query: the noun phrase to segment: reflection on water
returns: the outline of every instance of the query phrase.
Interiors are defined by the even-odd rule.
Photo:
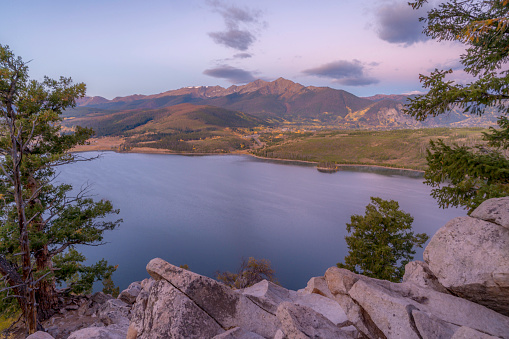
[[[270,259],[280,282],[285,287],[295,289],[304,287],[310,277],[323,275],[327,268],[334,265],[346,255],[345,226],[351,214],[363,214],[371,196],[397,200],[402,208],[414,216],[414,231],[431,234],[452,218],[466,213],[457,209],[441,210],[429,195],[429,188],[419,179],[395,175],[369,173],[343,170],[333,174],[320,173],[314,167],[289,165],[257,160],[251,157],[234,155],[193,157],[173,155],[135,154],[122,154],[107,152],[98,160],[78,163],[61,168],[60,180],[71,183],[77,188],[88,180],[97,199],[110,199],[124,221],[118,230],[106,234],[105,240],[109,243],[103,246],[80,248],[91,262],[105,257],[110,263],[119,265],[113,281],[123,289],[131,282],[147,277],[145,266],[151,258],[160,257],[175,265],[188,264],[192,271],[209,276],[218,270],[235,270],[242,256]],[[422,248],[416,254],[416,259],[422,260]],[[92,152],[84,155],[96,155]]]

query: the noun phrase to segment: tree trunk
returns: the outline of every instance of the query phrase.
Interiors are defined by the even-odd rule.
[[[12,146],[10,150],[12,160],[12,175],[11,179],[13,184],[14,192],[14,199],[16,204],[18,224],[20,237],[19,240],[22,259],[22,281],[24,285],[24,304],[22,309],[28,334],[34,334],[37,330],[37,321],[34,279],[33,280],[31,256],[27,221],[25,211],[25,201],[23,197],[23,184],[21,180],[21,163],[23,154],[22,149],[23,142],[18,138],[21,133],[15,123],[16,119],[16,114],[13,108],[7,104],[7,109],[9,116],[8,122]]]
[[[41,321],[45,320],[55,314],[59,307],[58,294],[55,287],[55,277],[46,277],[37,283],[36,297],[37,303],[37,319]],[[38,272],[44,272],[48,270],[52,270],[52,263],[51,259],[48,255],[48,250],[46,245],[40,251],[36,252],[36,268]]]
[[[58,308],[58,295],[55,286],[56,286],[55,277],[51,276],[46,277],[37,283],[36,287],[37,313],[37,319],[41,321],[45,320],[52,316]],[[53,268],[52,258],[49,254],[48,246],[46,242],[39,248],[34,250],[34,254],[36,261],[36,272],[51,272]],[[38,191],[40,188],[40,184],[31,174],[27,181],[27,188],[31,193],[33,199],[30,202],[31,207],[40,206],[43,211],[41,200],[38,197]],[[39,232],[44,232],[44,222],[42,217],[38,215],[32,222],[31,227]]]

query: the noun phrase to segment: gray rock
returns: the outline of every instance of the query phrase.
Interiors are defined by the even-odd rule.
[[[127,289],[123,290],[119,295],[118,298],[126,303],[131,305],[135,302],[137,297],[141,291],[142,290],[142,286],[140,282],[134,282],[129,285]]]
[[[227,329],[232,328],[237,326],[266,337],[273,337],[277,329],[278,322],[275,316],[268,311],[260,307],[248,298],[240,293],[232,290],[228,287],[214,280],[177,267],[168,263],[161,259],[157,258],[151,260],[147,266],[147,272],[156,280],[166,280],[173,286],[188,297],[191,301],[210,315],[222,328]]]
[[[321,295],[312,293],[313,294],[309,294],[299,295],[293,296],[292,301],[295,304],[304,306],[308,307],[312,309],[316,312],[324,316],[333,323],[341,327],[349,320],[346,314],[342,307],[335,301]]]
[[[436,276],[430,271],[428,264],[422,261],[413,261],[408,263],[405,267],[405,273],[403,277],[403,282],[407,282],[412,283],[424,288],[429,288],[442,293],[450,293],[445,287],[440,284]]]
[[[241,293],[252,301],[260,307],[275,315],[277,310],[278,305],[282,302],[286,301],[290,301],[290,292],[286,289],[273,283],[266,280],[264,280],[250,287],[238,291]]]
[[[113,326],[101,327],[90,327],[79,330],[71,333],[68,339],[125,339],[127,332],[127,327],[120,327],[117,325],[111,325]]]
[[[485,201],[473,211],[470,215],[472,217],[494,223],[498,225],[509,229],[509,197],[503,197],[501,198],[496,198],[490,199]]]
[[[211,338],[225,331],[214,319],[195,303],[166,280],[162,279],[153,283],[145,303],[135,303],[132,312],[131,323],[125,337],[130,338],[148,339],[167,338]]]
[[[412,316],[416,329],[417,327],[418,332],[423,339],[450,338],[458,327],[452,324],[446,322],[430,314],[425,313],[417,310],[412,310]]]
[[[117,299],[109,299],[99,308],[98,312],[98,316],[102,323],[107,326],[109,325],[116,324],[123,325],[127,332],[127,327],[129,326],[129,322],[128,315],[131,309],[129,305],[121,300]]]
[[[284,333],[281,329],[278,329],[273,339],[285,339],[287,338]]]
[[[326,317],[335,324],[342,324],[348,320],[344,311],[338,303],[320,294],[310,293],[309,290],[303,290],[303,293],[298,293],[291,291],[266,280],[262,281],[241,291],[246,296],[258,305],[272,313],[275,314],[279,305],[283,302],[288,302],[309,307]],[[327,286],[322,276],[320,289],[328,291]],[[315,282],[320,278],[310,280]],[[329,294],[333,298],[329,290]]]
[[[331,299],[334,299],[334,297],[328,288],[327,284],[324,277],[320,277],[314,277],[309,280],[305,289],[306,292],[318,294]]]
[[[430,269],[438,279],[440,283],[454,294],[485,306],[509,316],[509,229],[490,222],[470,217],[460,217],[452,220],[436,232],[424,252],[424,259],[428,264]]]
[[[417,323],[421,323],[421,328],[427,327],[431,324],[445,333],[447,327],[454,329],[458,326],[467,326],[481,332],[500,337],[506,337],[509,332],[509,318],[483,306],[455,296],[438,292],[430,289],[425,289],[410,283],[393,283],[365,277],[333,267],[328,270],[325,275],[328,286],[335,296],[336,301],[342,305],[346,312],[349,320],[359,331],[370,337],[381,336],[375,332],[380,330],[384,336],[398,338],[417,338],[427,333],[420,333]],[[414,313],[419,315],[414,317]]]
[[[377,326],[373,322],[369,317],[369,316],[350,296],[342,294],[335,295],[335,299],[341,307],[345,310],[349,322],[343,324],[346,331],[347,325],[353,325],[364,337],[373,338],[383,338],[383,334]]]
[[[35,333],[30,335],[25,339],[54,339],[54,337],[47,333],[42,331],[38,331]]]
[[[411,311],[417,308],[400,296],[394,296],[383,291],[381,287],[372,284],[368,284],[359,279],[350,289],[349,294],[353,300],[361,306],[369,315],[372,320],[387,338],[420,339],[417,329],[413,327],[413,320],[411,317]]]
[[[452,339],[498,339],[499,337],[492,336],[475,330],[471,328],[464,326],[457,330],[451,338]]]
[[[102,292],[97,292],[93,294],[90,299],[95,303],[98,304],[102,304],[108,300],[111,299],[113,299],[113,297]]]
[[[302,339],[313,338],[348,338],[346,334],[342,331],[333,323],[322,315],[305,306],[297,305],[288,302],[284,302],[279,305],[277,312],[277,316],[281,323],[281,329],[288,338]]]
[[[212,338],[213,339],[263,339],[265,338],[255,333],[247,331],[246,330],[239,327],[235,327],[235,328],[229,330]]]

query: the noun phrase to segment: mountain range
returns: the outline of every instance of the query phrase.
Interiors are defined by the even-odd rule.
[[[70,117],[80,118],[82,123],[101,116],[104,122],[108,121],[105,116],[116,115],[120,112],[127,116],[139,116],[146,112],[147,122],[153,120],[148,117],[160,108],[170,114],[169,107],[186,104],[186,111],[191,113],[193,105],[203,113],[203,107],[223,109],[232,112],[242,112],[244,117],[251,116],[250,120],[269,124],[290,123],[309,124],[335,128],[408,128],[444,126],[457,127],[488,125],[496,122],[496,114],[488,112],[482,118],[452,110],[447,114],[421,122],[416,121],[402,112],[403,106],[409,96],[403,95],[377,95],[370,97],[358,97],[346,91],[324,87],[304,86],[286,79],[280,78],[271,82],[257,80],[242,86],[232,86],[225,88],[218,86],[210,86],[188,87],[152,95],[133,95],[109,100],[102,97],[86,97],[78,101],[78,108],[66,114]]]

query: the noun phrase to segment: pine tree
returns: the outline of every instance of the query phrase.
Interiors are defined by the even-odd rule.
[[[68,164],[84,159],[70,152],[74,146],[84,143],[93,134],[92,130],[78,127],[71,133],[63,133],[60,128],[61,114],[64,109],[75,106],[77,98],[84,96],[86,86],[82,83],[74,85],[69,77],[56,80],[46,78],[41,82],[29,79],[27,64],[19,57],[15,57],[8,47],[0,45],[0,107],[2,115],[0,121],[0,219],[0,273],[11,294],[16,296],[24,316],[27,332],[32,333],[37,329],[37,322],[51,316],[58,306],[58,294],[63,292],[56,289],[57,282],[67,281],[72,282],[65,291],[77,292],[91,286],[94,280],[110,276],[114,269],[104,261],[87,268],[81,264],[86,259],[73,248],[79,244],[96,245],[101,243],[104,231],[114,229],[120,221],[106,221],[101,219],[112,213],[118,213],[108,201],[95,202],[87,196],[88,192],[86,188],[73,195],[71,185],[54,183],[57,166]]]
[[[460,206],[468,208],[470,212],[486,199],[509,195],[509,162],[504,152],[509,148],[509,122],[506,116],[509,112],[509,70],[503,67],[509,60],[509,0],[449,0],[428,12],[427,17],[420,19],[426,23],[425,34],[435,39],[462,42],[466,47],[466,53],[460,56],[460,60],[465,72],[475,80],[467,84],[460,84],[446,78],[452,76],[454,70],[436,70],[428,76],[419,75],[424,87],[430,89],[427,94],[418,96],[410,101],[405,111],[419,120],[446,113],[451,109],[459,109],[466,113],[482,115],[487,108],[499,110],[498,128],[491,128],[484,136],[485,143],[470,147],[454,144],[448,145],[442,140],[431,143],[427,155],[428,168],[425,173],[425,183],[433,187],[432,194],[438,201],[441,207]],[[427,0],[420,0],[409,4],[414,8],[422,7]]]
[[[355,273],[375,278],[397,282],[402,279],[405,265],[412,260],[415,253],[414,246],[422,247],[429,237],[425,233],[415,234],[411,231],[413,220],[412,216],[399,209],[399,203],[393,200],[387,201],[377,197],[371,197],[371,203],[366,206],[365,216],[351,215],[351,222],[346,224],[349,234],[345,239],[349,249],[349,253],[344,259],[344,263],[337,263],[338,268],[345,268]]]

